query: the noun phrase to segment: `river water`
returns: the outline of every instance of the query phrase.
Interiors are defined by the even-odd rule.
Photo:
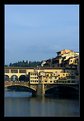
[[[63,99],[48,97],[32,97],[32,94],[28,92],[17,92],[9,91],[5,91],[4,104],[4,116],[7,117],[79,117],[80,115],[80,107],[79,100],[77,99]]]

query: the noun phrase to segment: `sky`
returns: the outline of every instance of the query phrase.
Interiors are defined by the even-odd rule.
[[[71,5],[8,5],[8,4],[4,6],[5,10],[5,23],[4,21],[5,27],[5,64],[15,63],[16,62],[25,60],[35,61],[39,61],[49,59],[55,57],[56,57],[56,52],[65,49],[69,49],[74,51],[79,52],[79,5],[75,4]]]

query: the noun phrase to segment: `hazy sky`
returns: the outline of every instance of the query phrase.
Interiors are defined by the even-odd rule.
[[[32,61],[49,59],[50,58],[56,57],[56,52],[63,49],[70,49],[75,51],[79,51],[79,5],[5,5],[5,64],[10,64],[8,63],[13,62],[11,63],[24,60],[30,60]]]

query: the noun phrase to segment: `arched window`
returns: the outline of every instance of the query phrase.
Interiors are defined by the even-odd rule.
[[[23,75],[22,74],[19,78],[19,81],[25,81],[25,82],[29,81],[29,76]]]
[[[9,76],[7,75],[4,76],[4,81],[9,81]]]
[[[18,76],[14,75],[11,76],[11,81],[18,81]]]

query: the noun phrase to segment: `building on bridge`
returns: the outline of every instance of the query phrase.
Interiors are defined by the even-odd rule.
[[[76,77],[76,70],[72,68],[73,69],[67,68],[59,68],[61,67],[55,68],[46,68],[48,67],[44,68],[44,67],[39,69],[35,68],[37,69],[33,68],[30,68],[26,67],[28,68],[18,67],[5,67],[5,71],[4,80],[7,81],[26,81],[24,82],[28,81],[33,84],[40,82],[39,81],[39,74],[40,76],[41,72],[44,72],[45,74],[44,78],[45,82],[43,83],[52,83],[50,84],[57,82],[55,81],[64,79],[66,80],[70,78],[75,79]]]
[[[37,93],[37,95],[42,95],[40,94],[44,95],[46,90],[52,87],[55,87],[57,85],[77,85],[79,82],[79,80],[77,80],[76,75],[76,71],[75,69],[63,68],[43,68],[45,67],[37,68],[30,68],[26,67],[28,68],[18,67],[5,67],[5,76],[4,74],[5,85],[4,85],[5,87],[14,86],[24,86],[29,88]]]

